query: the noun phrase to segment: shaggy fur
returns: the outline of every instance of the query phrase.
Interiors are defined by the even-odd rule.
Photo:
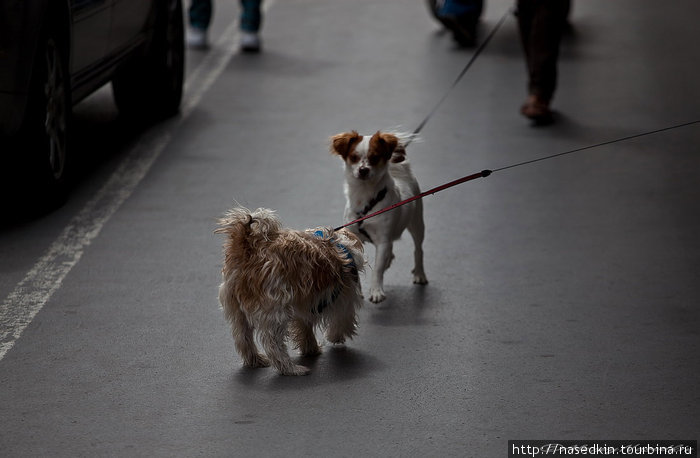
[[[345,192],[346,198],[345,221],[348,222],[416,195],[421,192],[407,160],[404,144],[405,135],[397,133],[386,133],[378,132],[371,136],[364,136],[353,131],[336,135],[331,138],[331,152],[341,157],[345,164]],[[407,229],[412,236],[414,243],[414,258],[413,283],[425,285],[428,281],[424,272],[422,244],[424,237],[423,206],[419,199],[393,210],[350,226],[349,229],[360,236],[361,240],[375,244],[376,256],[371,279],[369,300],[376,303],[385,299],[383,281],[384,273],[389,267],[394,257],[392,250],[394,241]]]
[[[227,319],[231,324],[236,347],[246,366],[255,367],[273,366],[283,375],[307,375],[309,368],[292,363],[286,347],[286,340],[289,336],[302,355],[316,355],[321,352],[313,329],[318,326],[326,329],[326,339],[332,343],[341,343],[356,334],[357,318],[356,310],[363,304],[358,272],[362,270],[364,263],[362,242],[348,230],[333,231],[327,227],[304,231],[284,229],[272,210],[258,209],[252,212],[244,208],[235,208],[226,213],[215,232],[225,235],[224,249],[223,280],[219,292],[219,299]],[[266,355],[259,354],[254,338],[255,329]]]

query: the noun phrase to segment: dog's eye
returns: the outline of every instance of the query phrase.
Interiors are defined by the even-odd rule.
[[[381,158],[379,155],[373,155],[369,157],[369,161],[370,165],[374,166],[378,164],[380,162]]]
[[[359,155],[355,153],[351,153],[348,157],[348,159],[351,163],[355,163],[359,162],[360,158],[360,156]]]

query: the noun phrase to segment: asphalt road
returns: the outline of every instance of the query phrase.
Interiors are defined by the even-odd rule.
[[[328,153],[328,137],[347,130],[414,129],[444,95],[474,50],[457,50],[420,1],[268,0],[261,55],[239,55],[235,49],[237,1],[218,2],[210,51],[188,54],[188,85],[181,116],[141,132],[129,131],[119,119],[107,88],[76,107],[81,167],[79,178],[66,206],[31,220],[11,220],[0,228],[0,454],[4,456],[507,456],[508,439],[698,439],[700,413],[700,124],[693,124],[495,173],[424,199],[427,233],[424,248],[428,286],[412,286],[410,236],[395,245],[396,261],[384,278],[388,300],[362,308],[358,336],[340,349],[326,345],[320,358],[302,360],[313,369],[307,377],[282,377],[270,369],[243,369],[216,298],[221,266],[221,239],[213,233],[216,218],[234,204],[275,209],[288,227],[300,228],[341,224],[344,204],[341,162]],[[562,46],[556,125],[534,129],[517,111],[525,96],[525,71],[514,18],[510,17],[432,118],[407,152],[423,190],[483,169],[497,169],[561,152],[700,120],[700,57],[697,1],[575,1],[571,31]],[[481,28],[483,38],[512,4],[507,1],[488,1]]]

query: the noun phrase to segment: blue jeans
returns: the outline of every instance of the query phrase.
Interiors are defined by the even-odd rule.
[[[249,32],[258,32],[261,26],[262,22],[261,4],[263,0],[240,0],[241,6],[240,28],[244,31]],[[190,25],[195,28],[206,30],[209,26],[211,21],[213,9],[213,4],[212,0],[192,0],[188,11]]]
[[[192,0],[188,12],[190,25],[194,28],[205,30],[209,27],[211,20],[213,8],[212,0]]]
[[[255,33],[259,31],[262,21],[261,6],[262,0],[241,0],[241,5],[242,11],[240,21],[240,27],[243,31]]]

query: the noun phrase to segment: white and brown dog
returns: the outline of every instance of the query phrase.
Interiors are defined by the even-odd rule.
[[[416,195],[421,192],[407,160],[401,134],[385,133],[378,132],[371,136],[364,136],[353,131],[336,135],[331,138],[331,152],[341,157],[345,163],[345,186],[346,204],[344,217],[346,223]],[[414,242],[414,258],[413,283],[425,285],[428,281],[424,272],[422,244],[424,237],[423,205],[419,199],[393,210],[348,227],[364,241],[368,241],[376,246],[376,256],[371,280],[369,300],[376,303],[386,299],[383,283],[384,272],[389,268],[394,256],[392,252],[393,242],[399,238],[405,229],[409,230]]]
[[[357,310],[363,302],[358,272],[362,271],[364,263],[363,246],[359,238],[345,229],[334,231],[330,228],[302,231],[284,229],[272,210],[258,209],[252,212],[244,208],[235,208],[226,213],[215,232],[225,235],[224,249],[223,280],[219,290],[219,299],[226,317],[231,324],[235,345],[243,360],[245,366],[256,367],[273,366],[283,375],[305,375],[309,373],[308,367],[293,364],[286,348],[286,338],[290,337],[303,356],[318,355],[320,350],[314,331],[317,326],[325,328],[327,340],[332,343],[341,343],[355,335],[357,323]],[[259,354],[254,339],[255,330],[266,355]]]

